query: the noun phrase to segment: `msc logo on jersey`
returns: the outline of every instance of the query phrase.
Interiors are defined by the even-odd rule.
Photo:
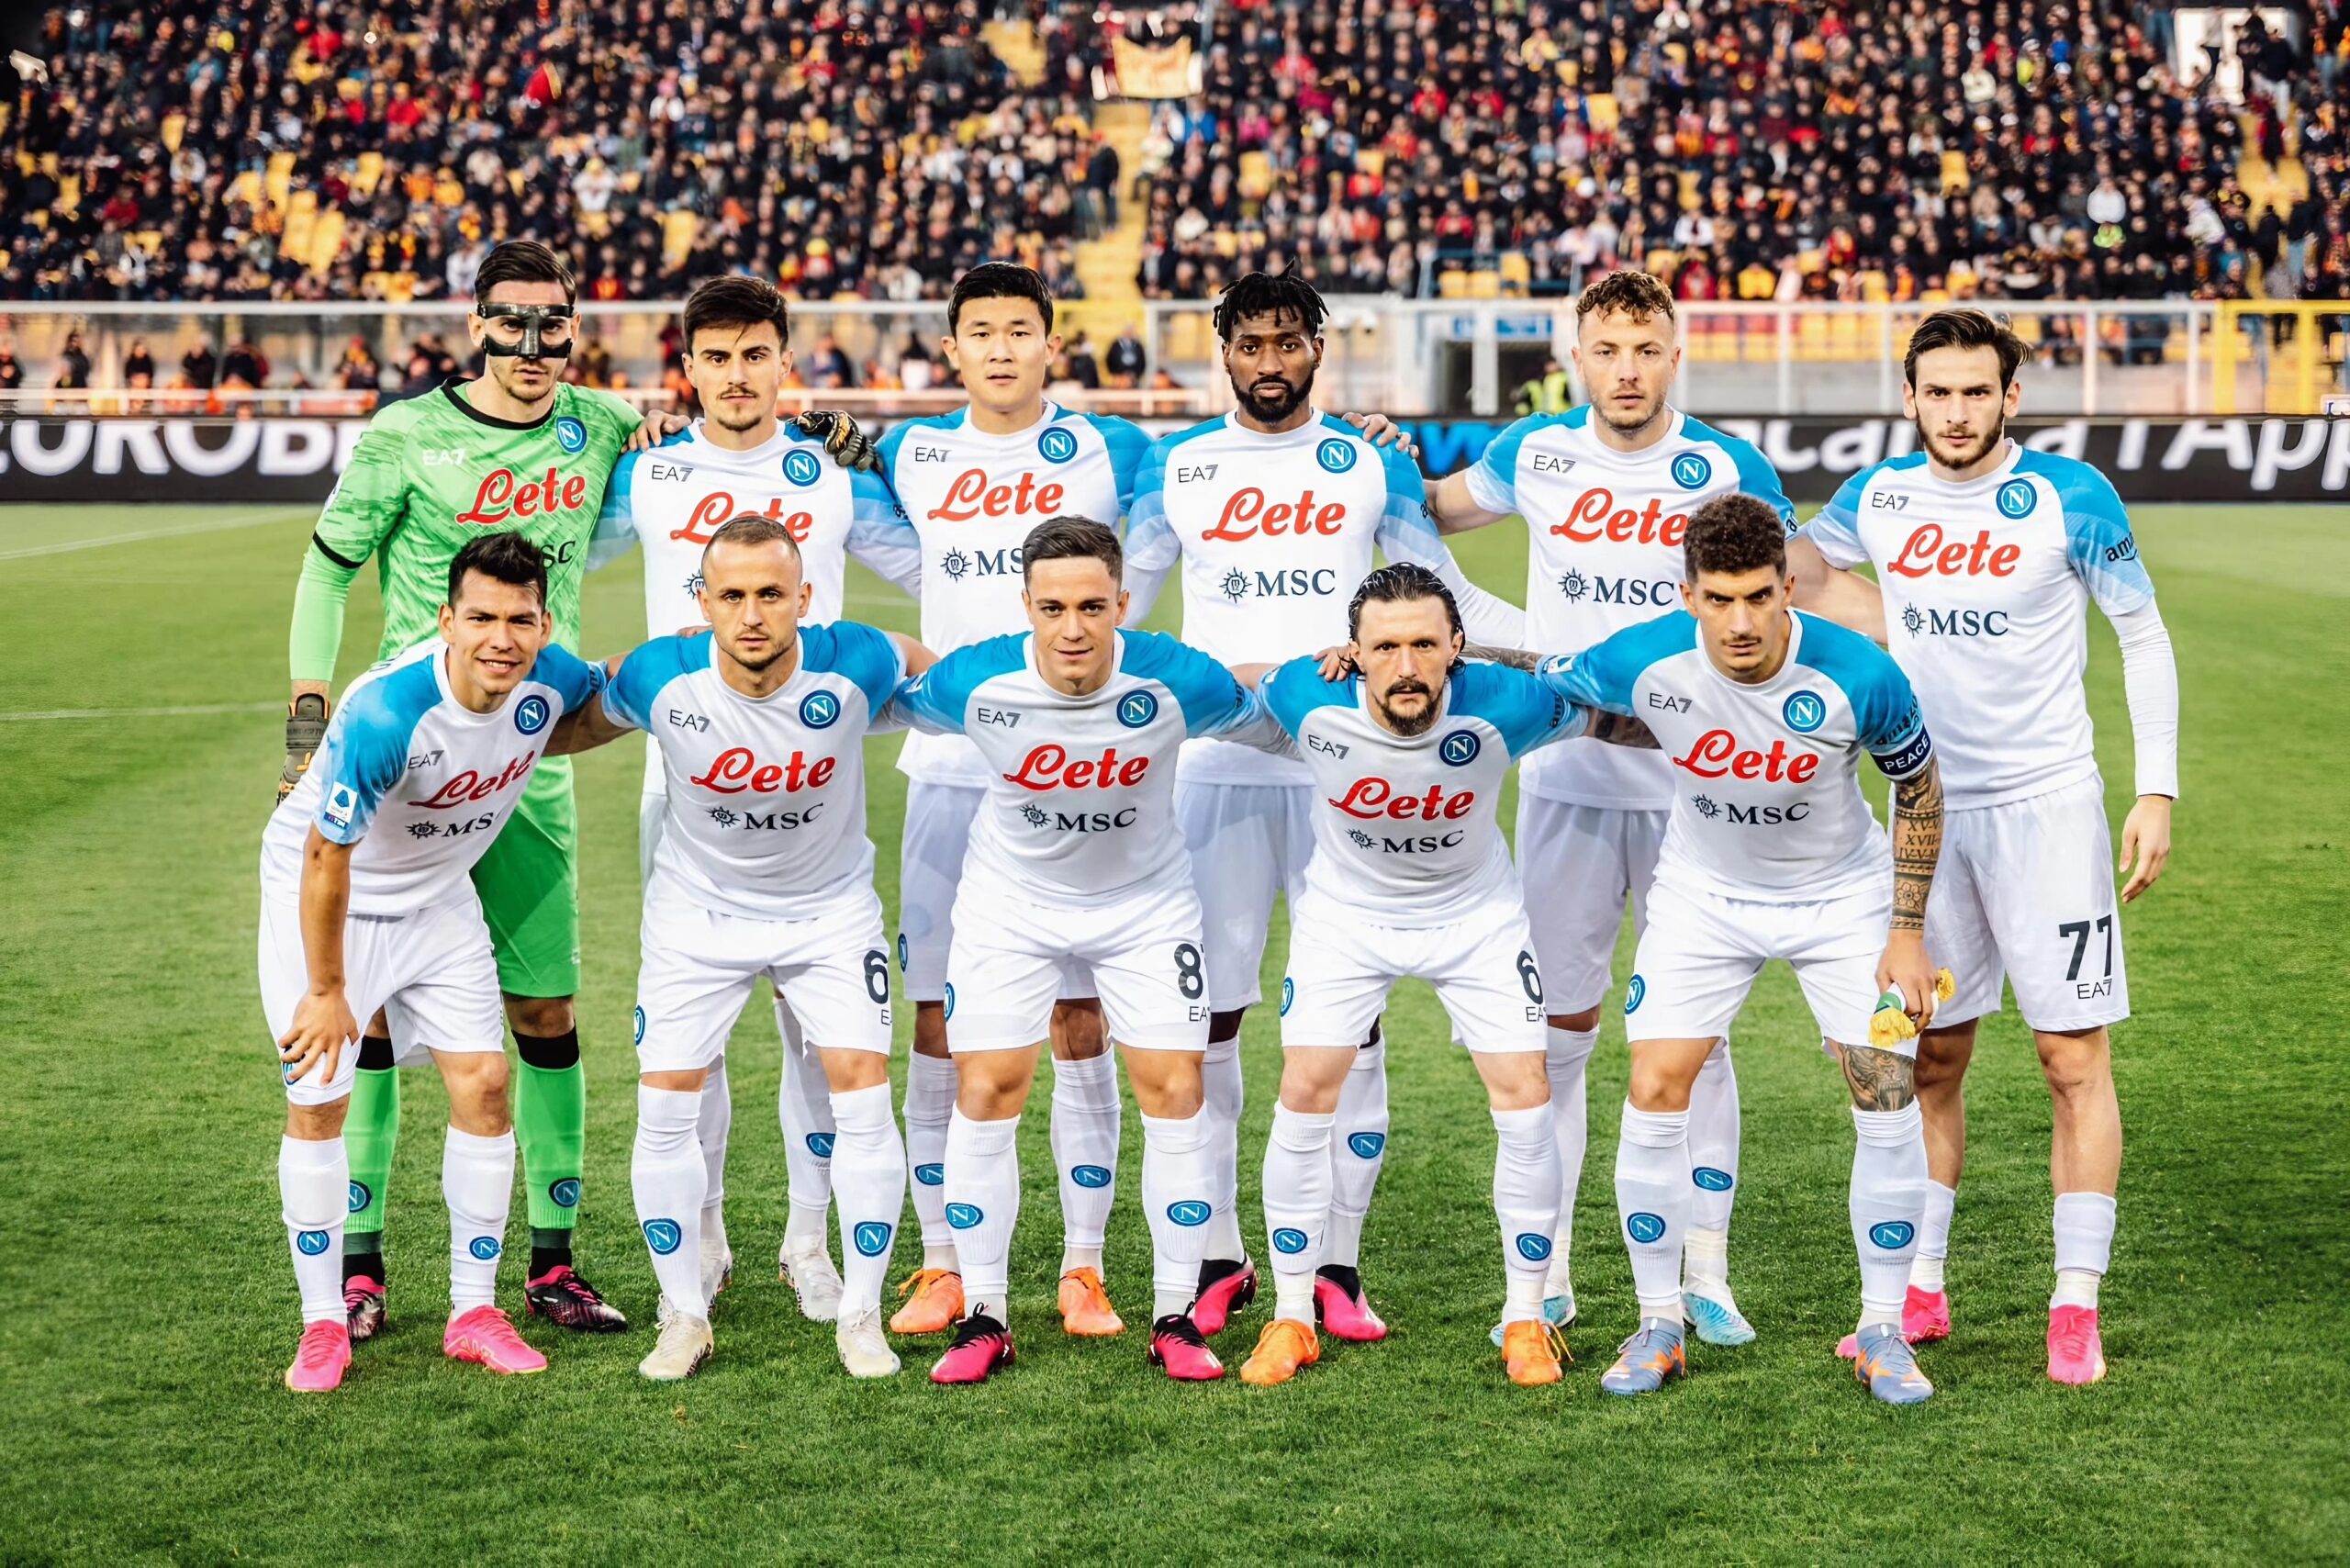
[[[1206,1224],[1213,1211],[1207,1203],[1197,1200],[1181,1200],[1169,1204],[1166,1212],[1169,1220],[1181,1226],[1194,1227]]]
[[[551,716],[551,707],[543,699],[534,694],[522,700],[516,707],[515,721],[517,729],[525,735],[534,735],[545,727]]]
[[[1118,703],[1116,712],[1119,722],[1127,728],[1139,729],[1150,724],[1158,713],[1158,699],[1148,691],[1137,690],[1127,693]]]
[[[580,1181],[576,1178],[562,1178],[551,1183],[548,1190],[551,1200],[559,1207],[567,1209],[577,1206],[580,1195]]]
[[[1581,571],[1571,568],[1556,580],[1562,597],[1570,603],[1578,603],[1590,594],[1598,604],[1622,604],[1633,606],[1668,606],[1679,603],[1678,585],[1668,579],[1646,579],[1632,577],[1585,577]]]
[[[1049,463],[1065,464],[1076,456],[1078,450],[1078,441],[1071,431],[1059,426],[1052,426],[1041,432],[1037,439],[1036,445],[1039,454]]]
[[[327,1250],[331,1239],[328,1232],[321,1230],[307,1230],[297,1234],[297,1246],[305,1256],[319,1256]]]
[[[1665,1220],[1660,1215],[1647,1212],[1636,1212],[1625,1217],[1625,1230],[1632,1241],[1644,1245],[1654,1243],[1662,1238],[1667,1228]]]
[[[1827,717],[1827,708],[1823,700],[1815,692],[1806,689],[1791,694],[1783,706],[1783,717],[1790,728],[1800,734],[1809,734],[1818,729]]]
[[[1292,1006],[1295,996],[1295,985],[1292,978],[1285,976],[1282,981],[1280,1007],[1280,1015],[1285,1017]]]
[[[1472,731],[1457,730],[1445,735],[1439,743],[1438,755],[1445,764],[1458,767],[1468,765],[1477,757],[1481,750],[1481,740]]]
[[[1378,1159],[1383,1150],[1387,1137],[1382,1133],[1366,1131],[1350,1134],[1346,1141],[1349,1150],[1361,1159]]]
[[[468,1251],[476,1260],[486,1261],[494,1260],[499,1256],[503,1246],[497,1237],[485,1235],[476,1237],[468,1244]],[[671,1246],[673,1250],[676,1243],[673,1239]]]
[[[587,433],[583,423],[576,418],[566,416],[555,420],[554,433],[559,445],[567,454],[576,454],[583,450],[587,442]]]
[[[1711,462],[1701,453],[1684,452],[1675,456],[1670,465],[1670,474],[1674,482],[1684,489],[1694,490],[1705,487],[1711,478]]]
[[[980,1224],[984,1217],[983,1210],[975,1205],[963,1203],[951,1203],[946,1205],[945,1214],[951,1227],[959,1230],[970,1229]]]
[[[677,1250],[682,1240],[682,1230],[678,1223],[672,1219],[658,1218],[643,1222],[643,1227],[649,1248],[658,1256],[668,1256]]]
[[[1353,444],[1341,439],[1332,438],[1320,442],[1316,453],[1317,463],[1328,472],[1338,474],[1349,471],[1357,461],[1358,454]]]
[[[1888,1250],[1897,1250],[1910,1244],[1915,1235],[1915,1227],[1907,1221],[1886,1221],[1873,1226],[1869,1233],[1872,1241],[1880,1248]]]
[[[1304,1250],[1309,1239],[1304,1232],[1292,1227],[1282,1227],[1273,1231],[1270,1238],[1275,1250],[1286,1255],[1293,1255]]]
[[[1528,1261],[1544,1261],[1551,1255],[1552,1242],[1549,1238],[1537,1233],[1521,1233],[1515,1238],[1515,1246],[1519,1254]]]
[[[2004,636],[2009,632],[2008,612],[2001,610],[1922,610],[1915,603],[1906,604],[1899,619],[1903,626],[1913,638],[1926,633],[1940,636]]]
[[[795,450],[787,454],[782,461],[781,468],[785,477],[797,486],[805,487],[815,485],[821,476],[821,464],[813,453],[803,450]]]
[[[1069,1174],[1073,1182],[1080,1187],[1096,1190],[1109,1186],[1113,1179],[1113,1174],[1107,1168],[1091,1164],[1081,1164],[1071,1168]]]
[[[829,727],[840,718],[842,708],[838,698],[833,692],[821,690],[811,694],[800,704],[800,716],[802,722],[810,728],[819,730]]]
[[[2027,479],[2017,478],[2003,484],[1996,494],[1997,508],[2004,517],[2019,520],[2029,516],[2036,508],[2038,498],[2036,487]]]
[[[1645,984],[1644,978],[1636,973],[1628,980],[1624,1010],[1627,1014],[1633,1013],[1640,1006],[1645,997]]]

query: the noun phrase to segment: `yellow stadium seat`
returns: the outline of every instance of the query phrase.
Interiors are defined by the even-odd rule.
[[[370,151],[360,154],[349,182],[352,194],[363,200],[372,199],[381,181],[386,165],[384,157],[380,152]]]
[[[1702,201],[1699,173],[1692,170],[1682,170],[1677,173],[1678,202],[1683,211],[1696,211]]]
[[[1947,149],[1942,155],[1941,173],[1943,194],[1947,195],[1970,190],[1972,182],[1966,158],[1964,152]]]
[[[313,226],[306,263],[314,274],[324,274],[330,270],[340,252],[346,222],[344,215],[338,209],[329,209],[318,215]]]
[[[165,116],[161,128],[161,140],[167,151],[176,154],[182,143],[186,119],[185,113],[175,111]]]
[[[288,205],[292,176],[297,160],[296,153],[281,151],[271,155],[263,180],[263,190],[269,201],[282,208]]]
[[[1458,269],[1448,269],[1440,274],[1438,279],[1439,298],[1459,299],[1469,297],[1469,274]]]
[[[70,214],[78,211],[82,191],[82,179],[80,174],[70,173],[61,175],[58,181],[59,192],[56,203],[57,208]]]
[[[1589,95],[1583,100],[1593,131],[1598,133],[1613,132],[1620,121],[1620,106],[1613,94],[1596,93]]]
[[[1239,162],[1237,185],[1240,195],[1249,200],[1260,199],[1271,190],[1273,183],[1273,170],[1270,158],[1260,151],[1242,152]]]
[[[691,210],[678,209],[664,214],[662,222],[663,237],[663,256],[666,264],[673,267],[680,263],[690,254],[698,230],[698,218]]]
[[[1485,299],[1497,298],[1501,295],[1499,274],[1490,270],[1477,269],[1467,274],[1467,296],[1472,298]]]
[[[1531,286],[1531,267],[1529,258],[1522,252],[1504,252],[1499,258],[1499,279],[1506,290],[1517,294],[1525,294]]]

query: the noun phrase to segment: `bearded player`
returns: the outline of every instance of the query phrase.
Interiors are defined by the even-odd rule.
[[[1505,429],[1474,465],[1435,486],[1430,507],[1443,533],[1465,532],[1521,513],[1528,531],[1527,610],[1529,641],[1546,648],[1583,648],[1676,606],[1689,516],[1713,497],[1743,492],[1765,503],[1792,529],[1795,512],[1770,463],[1751,444],[1711,429],[1667,402],[1682,355],[1671,294],[1646,272],[1609,273],[1579,295],[1572,360],[1592,400],[1570,411],[1520,420]],[[1547,1067],[1564,1180],[1543,1309],[1556,1326],[1576,1318],[1571,1268],[1573,1212],[1587,1147],[1586,1073],[1628,900],[1636,926],[1642,923],[1674,791],[1663,757],[1583,739],[1544,749],[1523,764],[1516,841],[1548,1009]],[[1700,1070],[1689,1110],[1694,1214],[1685,1252],[1687,1316],[1708,1343],[1740,1345],[1754,1337],[1729,1288],[1726,1250],[1739,1165],[1739,1101],[1727,1037]]]
[[[1912,1343],[1945,1338],[1952,1325],[1943,1269],[1966,1135],[1963,1084],[1981,1017],[2000,1010],[2002,974],[2011,980],[2052,1095],[2054,1284],[2046,1335],[2049,1377],[2077,1385],[2105,1374],[2098,1301],[2114,1236],[2121,1134],[2109,1032],[2130,1010],[2118,910],[2154,884],[2168,857],[2177,776],[2178,685],[2170,641],[2124,510],[2109,480],[2078,460],[2024,449],[2005,433],[2019,403],[2020,340],[1981,310],[1939,310],[1919,324],[1906,352],[1904,405],[1924,449],[1855,475],[1789,547],[1799,593],[1881,591],[1891,647],[1934,724],[1949,798],[1942,865],[1925,914],[1926,940],[1960,988],[1918,1042],[1917,1081],[1931,1176],[1902,1324]],[[2135,801],[2122,827],[2117,901],[2104,797],[2083,689],[2087,607],[2093,600],[2117,632],[2135,745]],[[1877,588],[1831,569],[1872,564]]]
[[[640,420],[621,400],[562,382],[559,373],[575,342],[576,282],[567,265],[547,246],[519,240],[494,247],[479,272],[467,330],[488,372],[382,410],[371,420],[322,514],[297,585],[289,652],[294,690],[281,794],[292,789],[323,736],[349,587],[370,554],[378,556],[386,657],[431,632],[450,560],[481,529],[515,529],[539,547],[550,576],[547,609],[557,645],[576,647],[581,579],[588,542],[611,470]],[[586,1095],[572,1000],[579,979],[576,828],[568,762],[556,758],[535,769],[526,796],[473,872],[497,953],[500,988],[521,1061],[513,1103],[532,1239],[525,1297],[528,1309],[576,1330],[617,1331],[626,1321],[574,1268],[571,1240],[581,1189]],[[363,1042],[348,1121],[353,1206],[345,1254],[346,1297],[352,1338],[368,1338],[384,1321],[383,1206],[399,1114],[392,1038],[377,1018]]]
[[[1325,353],[1323,297],[1301,278],[1252,272],[1225,289],[1214,313],[1235,411],[1160,439],[1145,459],[1129,522],[1136,584],[1130,624],[1143,620],[1167,572],[1181,566],[1184,641],[1230,666],[1280,663],[1340,643],[1348,630],[1348,599],[1382,551],[1390,563],[1424,566],[1443,581],[1480,641],[1515,646],[1523,626],[1519,611],[1467,581],[1429,523],[1424,477],[1403,446],[1381,447],[1387,422],[1335,419],[1315,407],[1312,390]],[[1238,1121],[1243,1103],[1238,1041],[1245,1012],[1260,999],[1259,973],[1275,893],[1286,891],[1294,907],[1314,847],[1312,773],[1304,761],[1224,740],[1201,738],[1183,747],[1175,800],[1205,918],[1207,977],[1213,1014],[1203,1070],[1218,1190],[1193,1317],[1203,1333],[1214,1334],[1258,1290],[1237,1214]],[[1387,1329],[1367,1301],[1359,1271],[1360,1233],[1387,1143],[1385,1049],[1373,1014],[1337,1098],[1330,1226],[1314,1300],[1318,1321],[1338,1338],[1376,1341]]]
[[[773,286],[757,278],[731,274],[696,285],[684,304],[682,364],[704,414],[657,449],[627,454],[613,471],[588,558],[591,571],[642,544],[647,635],[656,638],[702,622],[703,554],[716,530],[741,513],[766,516],[789,532],[811,600],[804,620],[827,625],[843,619],[847,557],[851,555],[912,595],[920,565],[886,483],[877,470],[845,466],[799,421],[778,419],[777,396],[792,365],[787,301]],[[797,1014],[778,993],[773,1005],[785,1048],[778,1109],[785,1142],[789,1206],[778,1270],[811,1321],[835,1320],[844,1287],[826,1244],[834,1150],[838,1137],[826,1073],[799,1028]],[[708,1063],[696,1136],[706,1162],[706,1191],[699,1228],[704,1299],[714,1298],[732,1277],[733,1256],[723,1224],[723,1173],[732,1110],[723,1054]],[[639,823],[640,869],[648,888],[667,813],[667,774],[658,745],[648,746]]]

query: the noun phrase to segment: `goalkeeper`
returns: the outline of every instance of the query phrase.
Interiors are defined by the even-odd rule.
[[[641,423],[623,400],[561,381],[575,339],[576,281],[567,264],[545,245],[520,240],[495,246],[479,269],[468,332],[488,373],[380,410],[364,431],[305,551],[289,642],[292,696],[281,795],[298,779],[323,734],[349,587],[371,554],[377,558],[384,613],[383,657],[435,633],[450,562],[466,540],[492,528],[520,531],[545,558],[555,640],[576,652],[586,552],[612,469]],[[500,985],[521,1064],[512,1100],[532,1233],[525,1306],[562,1327],[587,1331],[619,1331],[627,1322],[575,1269],[571,1241],[581,1196],[586,1094],[573,1002],[580,972],[576,823],[570,762],[557,757],[535,768],[520,806],[472,873],[495,946]],[[383,1325],[385,1195],[399,1117],[394,1038],[406,1057],[435,1042],[404,1037],[400,1020],[379,1015],[365,1027],[346,1133],[352,1168],[343,1282],[352,1339],[366,1339]],[[819,412],[800,417],[850,466],[869,459],[870,446],[845,416]],[[683,424],[675,415],[643,420],[654,438]]]

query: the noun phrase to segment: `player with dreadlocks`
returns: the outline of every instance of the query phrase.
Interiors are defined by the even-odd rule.
[[[1160,439],[1145,456],[1129,514],[1129,558],[1135,585],[1129,625],[1141,620],[1166,573],[1181,564],[1185,641],[1231,666],[1280,663],[1345,640],[1348,597],[1371,569],[1374,552],[1430,570],[1455,598],[1476,641],[1517,637],[1523,615],[1466,581],[1428,519],[1425,480],[1404,447],[1382,448],[1360,429],[1315,409],[1311,396],[1325,351],[1326,302],[1302,278],[1253,272],[1224,291],[1214,318],[1237,407],[1230,414]],[[1256,1278],[1235,1209],[1242,1078],[1237,1051],[1243,1015],[1260,997],[1259,975],[1275,892],[1299,896],[1313,841],[1314,777],[1303,762],[1208,738],[1186,744],[1180,760],[1176,801],[1205,918],[1210,1035],[1203,1071],[1217,1188],[1195,1322],[1211,1334],[1256,1295]],[[1359,1235],[1383,1155],[1388,1125],[1383,1046],[1373,1015],[1337,1101],[1329,1227],[1315,1303],[1324,1326],[1344,1339],[1377,1340],[1387,1329],[1365,1302],[1358,1269]]]

